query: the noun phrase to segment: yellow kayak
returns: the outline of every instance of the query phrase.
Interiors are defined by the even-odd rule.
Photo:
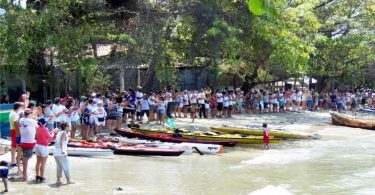
[[[132,127],[131,129],[134,131],[146,134],[171,134],[169,135],[173,134],[173,130],[171,129],[150,129],[138,128]],[[185,131],[183,132],[187,133],[190,131]]]
[[[193,133],[187,130],[182,130],[181,134],[183,138],[195,139],[202,140],[206,140],[227,141],[237,141],[242,144],[263,144],[263,136],[251,136],[253,135],[246,136],[242,136],[238,134],[217,134],[213,132],[205,132],[197,131],[193,132]],[[151,134],[157,133],[168,134],[170,135],[173,134],[173,130],[167,129],[150,129],[136,128],[132,128],[132,130],[137,131],[142,133]],[[278,139],[274,139],[271,135],[270,139],[270,143],[278,143],[282,140]]]
[[[291,139],[316,139],[320,137],[316,134],[313,134],[296,132],[284,131],[274,130],[270,130],[270,136],[272,136],[276,138]],[[263,134],[263,130],[259,129],[252,129],[233,127],[211,127],[211,130],[215,132],[225,133],[242,134],[247,135],[262,136]]]
[[[208,140],[228,141],[237,141],[242,144],[263,144],[263,136],[242,136],[238,134],[228,134],[212,135],[208,135],[202,132],[196,133],[198,132],[193,132],[195,133],[181,133],[182,137],[191,139]],[[278,143],[280,143],[281,140],[279,139],[275,139],[272,137],[270,137],[269,143],[273,144]]]

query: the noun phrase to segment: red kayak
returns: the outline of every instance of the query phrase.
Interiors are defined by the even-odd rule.
[[[145,155],[164,156],[178,156],[185,152],[184,151],[184,150],[170,148],[156,147],[140,145],[137,145],[133,146],[120,146],[114,149],[114,154],[136,155]]]
[[[227,141],[207,140],[189,139],[178,137],[174,137],[170,135],[164,134],[146,134],[129,130],[122,129],[120,130],[116,129],[118,130],[115,130],[118,134],[125,137],[134,138],[136,137],[139,138],[151,140],[158,140],[168,142],[180,143],[185,142],[192,143],[211,144],[216,144],[220,145],[233,147],[234,146],[239,142],[235,141]]]
[[[73,147],[88,148],[105,149],[113,149],[113,146],[111,144],[101,143],[89,143],[75,142],[69,141],[68,143],[68,147]]]

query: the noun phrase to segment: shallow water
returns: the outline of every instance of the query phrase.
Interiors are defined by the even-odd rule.
[[[116,156],[102,159],[94,158],[83,158],[71,157],[72,171],[73,178],[78,184],[56,188],[53,184],[55,171],[55,163],[52,157],[48,161],[47,176],[50,180],[45,184],[27,184],[15,182],[10,182],[10,190],[12,194],[250,194],[375,194],[375,131],[371,131],[345,127],[326,126],[317,128],[319,133],[324,137],[320,140],[284,142],[278,145],[272,145],[270,150],[265,151],[260,147],[241,146],[234,148],[226,148],[222,155],[206,155],[200,156],[196,154],[177,157],[146,157]],[[115,187],[122,187],[124,191],[115,191]]]

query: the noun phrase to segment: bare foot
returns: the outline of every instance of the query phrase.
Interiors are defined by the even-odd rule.
[[[67,181],[67,184],[75,184],[75,182],[73,181]]]
[[[54,184],[59,185],[63,184],[62,183],[61,181],[58,181]]]

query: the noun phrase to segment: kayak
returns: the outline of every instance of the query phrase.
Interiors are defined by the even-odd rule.
[[[214,132],[210,131],[195,131],[193,134],[191,131],[185,130],[180,130],[180,135],[185,138],[191,139],[208,140],[231,141],[237,141],[242,144],[262,144],[263,142],[263,131],[260,132],[262,133],[258,136],[252,135],[244,136],[240,135],[224,134],[218,134]],[[171,135],[173,134],[173,130],[165,129],[151,129],[131,128],[138,132],[144,132],[145,134],[160,133]],[[280,142],[279,138],[274,138],[272,135],[271,138],[270,143],[278,143]]]
[[[120,135],[126,137],[135,138],[139,138],[151,140],[158,140],[166,142],[182,143],[183,142],[193,143],[210,144],[216,144],[224,146],[228,146],[233,147],[239,142],[235,141],[229,141],[209,140],[189,139],[188,139],[180,137],[174,137],[170,135],[164,134],[146,134],[130,130],[120,129],[122,130],[116,129],[118,130],[114,130]]]
[[[237,134],[228,134],[212,135],[206,134],[202,132],[196,132],[192,133],[186,134],[182,134],[181,133],[182,137],[190,139],[209,140],[228,141],[235,141],[242,144],[263,144],[263,136],[244,136]],[[276,138],[270,137],[269,143],[273,144],[280,143],[281,140]]]
[[[183,149],[179,149],[164,147],[155,146],[135,145],[129,145],[127,146],[120,146],[115,148],[114,150],[114,154],[134,155],[146,155],[165,156],[179,156],[185,152]]]
[[[134,131],[146,134],[168,134],[172,135],[173,134],[173,130],[171,129],[155,129],[149,128],[151,129],[147,129],[136,127],[132,127],[131,129]],[[182,133],[188,133],[191,131],[183,130],[182,129]]]
[[[0,146],[10,148],[11,146],[11,141],[7,139],[0,139]]]
[[[67,152],[69,157],[70,156],[82,156],[86,157],[99,156],[108,156],[113,155],[113,151],[110,149],[105,149],[87,148],[76,148],[68,147]],[[50,146],[48,147],[49,151],[50,156],[51,155],[53,154],[54,146]]]
[[[112,143],[99,143],[83,142],[79,142],[69,141],[68,143],[68,147],[81,148],[85,148],[102,149],[111,149],[113,148]]]
[[[320,136],[316,134],[297,132],[286,131],[276,130],[270,130],[270,136],[272,136],[276,138],[291,139],[318,139]],[[247,135],[262,136],[263,134],[263,130],[261,129],[240,128],[236,127],[211,127],[211,130],[217,132],[226,133],[230,133]]]
[[[164,142],[157,141],[153,141],[141,139],[134,138],[130,139],[132,138],[123,137],[119,137],[117,138],[120,143],[133,144],[140,144],[151,145],[155,145],[163,143]]]
[[[330,113],[332,118],[332,123],[335,125],[341,125],[351,127],[367,129],[371,130],[375,130],[375,120],[373,119],[366,119],[354,118],[335,113]]]
[[[223,151],[223,146],[221,145],[213,144],[209,144],[189,143],[170,143],[166,142],[154,141],[135,139],[124,138],[126,137],[122,138],[118,138],[120,142],[130,144],[138,144],[157,146],[167,146],[179,148],[188,148],[189,151],[195,152],[203,154],[215,154],[222,153]]]

